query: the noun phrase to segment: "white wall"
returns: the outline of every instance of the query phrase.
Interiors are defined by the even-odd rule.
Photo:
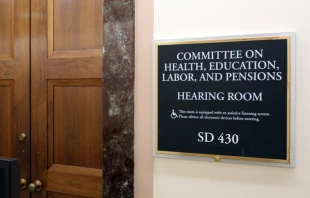
[[[155,198],[202,198],[206,197],[219,198],[227,197],[234,198],[310,198],[310,129],[309,125],[310,121],[310,73],[310,0],[304,0],[155,0],[154,12],[154,35],[155,39],[186,37],[202,37],[241,34],[249,34],[296,31],[296,90],[297,104],[296,115],[297,123],[296,133],[297,137],[296,142],[296,168],[284,168],[233,164],[154,158],[154,190]]]

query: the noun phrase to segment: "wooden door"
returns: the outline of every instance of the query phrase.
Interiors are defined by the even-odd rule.
[[[41,191],[32,193],[32,198],[65,198],[102,197],[102,45],[102,0],[31,0],[31,131],[32,135],[31,144],[31,172],[32,182],[39,180],[44,185]]]
[[[21,173],[21,177],[29,181],[30,179],[30,95],[30,78],[29,74],[30,56],[29,52],[30,40],[30,20],[29,16],[30,4],[30,0],[0,0],[0,156],[12,157],[20,159]],[[23,198],[29,197],[29,191],[24,190],[20,193]],[[20,142],[19,136],[23,133],[28,137]]]

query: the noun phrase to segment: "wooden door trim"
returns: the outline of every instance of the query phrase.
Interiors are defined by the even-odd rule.
[[[0,86],[4,86],[7,87],[7,86],[11,87],[13,85],[14,81],[10,79],[8,80],[1,80],[0,82]]]
[[[54,79],[60,76],[60,74],[62,78],[70,79],[87,78],[102,78],[102,55],[101,57],[83,58],[84,57],[78,58],[74,58],[52,59],[47,59],[46,73],[48,79]],[[64,72],[59,72],[61,71],[66,71]]]
[[[53,164],[47,172],[47,190],[49,191],[67,194],[96,198],[102,198],[102,169],[98,169],[72,166]]]
[[[47,119],[43,119],[47,117],[47,92],[46,69],[45,67],[46,63],[46,55],[43,56],[42,53],[46,54],[46,33],[47,29],[46,20],[47,20],[46,13],[44,14],[47,4],[47,0],[31,0],[31,176],[32,182],[36,180],[40,180],[43,184],[43,188],[40,192],[32,193],[32,198],[39,198],[44,197],[45,191],[45,187],[47,163]]]
[[[0,58],[1,62],[3,60],[13,60],[12,55],[13,54],[0,54]]]
[[[101,59],[102,54],[102,50],[100,49],[91,49],[89,50],[83,50],[65,51],[55,51],[49,54],[48,58],[50,59],[67,58],[74,58],[91,57],[100,57]]]
[[[47,35],[48,33],[47,40],[47,56],[50,57],[54,50],[53,41],[54,36],[53,34],[54,18],[54,0],[48,0],[47,9],[47,20],[48,30]]]
[[[0,68],[1,72],[0,75],[0,79],[13,79],[14,77],[14,70],[15,60],[5,60],[1,59],[1,54],[0,56]]]
[[[14,32],[15,20],[11,20],[11,38],[10,45],[11,43],[10,49],[10,53],[8,58],[10,59],[14,59],[14,51],[15,53],[14,46],[15,42],[14,41],[14,34],[15,36]],[[15,1],[11,1],[11,15],[12,19],[15,19]]]

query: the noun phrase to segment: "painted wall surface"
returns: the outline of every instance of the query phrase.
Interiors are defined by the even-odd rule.
[[[152,119],[151,115],[152,107],[151,105],[152,99],[151,91],[152,87],[152,45],[154,29],[153,27],[154,21],[154,5],[153,0],[135,0],[135,44],[135,198],[153,198],[153,168],[152,145]]]
[[[218,0],[214,1],[206,0],[155,0],[154,13],[154,39],[162,39],[196,37],[201,37],[278,32],[296,32],[296,142],[296,168],[285,168],[235,164],[182,160],[154,158],[154,193],[156,198],[202,198],[206,197],[219,198],[227,197],[244,198],[290,198],[294,197],[303,198],[310,198],[310,146],[309,142],[310,134],[309,124],[310,120],[310,93],[309,89],[310,83],[310,63],[309,59],[310,49],[310,0],[233,0]],[[144,117],[137,117],[141,122],[145,121],[149,122],[150,117],[151,101],[149,100],[151,80],[150,76],[151,68],[146,64],[143,73],[138,73],[138,78],[143,94],[138,98],[146,97],[148,101],[142,104],[135,103],[140,107],[146,109]],[[146,135],[151,133],[151,126],[144,127]]]

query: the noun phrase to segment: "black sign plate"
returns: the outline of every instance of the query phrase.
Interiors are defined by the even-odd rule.
[[[217,161],[224,159],[257,161],[290,164],[290,144],[291,130],[290,126],[291,104],[291,36],[285,36],[272,37],[264,37],[212,40],[160,42],[155,42],[155,154],[203,157],[210,157]]]

